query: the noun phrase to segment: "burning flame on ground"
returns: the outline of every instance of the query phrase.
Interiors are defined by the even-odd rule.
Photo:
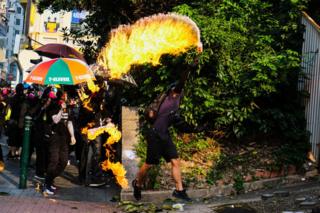
[[[125,176],[126,172],[126,171],[123,166],[120,162],[114,163],[113,163],[108,159],[101,164],[102,169],[106,171],[109,170],[111,170],[115,176],[116,179],[118,184],[123,188],[128,188],[128,181]]]
[[[144,18],[139,20],[133,25],[121,25],[116,29],[111,31],[111,36],[109,41],[99,54],[96,62],[110,71],[111,78],[119,78],[130,70],[131,65],[138,64],[150,63],[153,65],[158,65],[161,55],[166,54],[177,55],[186,51],[191,47],[197,47],[199,51],[202,51],[202,44],[200,40],[200,32],[196,24],[191,19],[186,16],[171,13],[169,14],[160,14]]]
[[[112,155],[111,150],[112,152],[112,148],[111,145],[120,141],[121,137],[121,133],[114,124],[110,123],[105,126],[103,126],[96,128],[94,128],[88,129],[94,125],[93,123],[89,123],[88,126],[82,129],[82,134],[84,134],[87,136],[88,140],[93,140],[97,138],[97,137],[105,132],[109,134],[109,136],[107,140],[103,145],[106,149],[106,155],[107,159],[101,163],[101,168],[106,171],[111,170],[114,175],[116,179],[118,184],[123,188],[127,188],[128,186],[128,181],[125,176],[126,172],[125,168],[124,167],[120,162],[116,162],[116,163],[110,161],[110,159]]]

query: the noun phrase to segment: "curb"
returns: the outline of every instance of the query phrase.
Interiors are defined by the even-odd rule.
[[[294,175],[289,175],[291,176],[280,177],[260,180],[248,183],[244,183],[244,192],[246,193],[251,191],[255,191],[260,189],[276,187],[282,185],[290,184],[300,182],[302,181],[300,180],[306,176]],[[223,196],[234,195],[237,193],[234,189],[232,184],[220,186],[215,186],[205,189],[188,189],[188,193],[191,198],[207,198],[215,196]],[[164,200],[171,197],[172,191],[167,190],[159,191],[154,191],[151,190],[147,191],[142,191],[142,197],[141,202],[147,202],[160,203]],[[122,190],[120,194],[121,201],[122,200],[135,201],[132,190]],[[317,175],[312,176],[307,177],[313,177]]]

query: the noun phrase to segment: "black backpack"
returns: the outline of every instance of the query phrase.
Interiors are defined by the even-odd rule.
[[[164,92],[157,96],[157,98],[150,104],[145,108],[144,114],[146,119],[149,123],[153,124],[156,119],[158,115],[158,111],[159,111],[161,105],[165,99],[167,95],[167,92]]]

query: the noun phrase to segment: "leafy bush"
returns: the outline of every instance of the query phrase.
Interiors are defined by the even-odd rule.
[[[275,155],[282,163],[301,165],[308,149],[308,135],[305,128],[304,108],[301,104],[303,96],[297,89],[298,76],[300,72],[300,53],[302,42],[302,32],[303,28],[300,23],[301,11],[304,7],[305,1],[296,1],[222,0],[220,1],[198,1],[180,5],[174,8],[175,12],[186,15],[196,22],[200,29],[204,50],[199,56],[193,49],[178,57],[166,56],[162,57],[162,65],[157,67],[147,65],[133,68],[133,75],[139,86],[138,90],[134,92],[131,90],[126,93],[130,104],[145,107],[158,94],[166,89],[168,85],[177,79],[181,70],[192,67],[193,71],[189,77],[185,87],[185,94],[181,105],[182,113],[186,121],[194,125],[200,125],[207,122],[212,130],[219,130],[224,132],[229,141],[245,141],[256,136],[264,135],[272,138],[276,138],[280,149]],[[177,139],[179,149],[184,151],[182,155],[190,151],[197,150],[196,141],[203,145],[201,141],[203,137],[199,135],[192,143],[186,144]],[[197,57],[199,63],[195,66],[191,66]]]
[[[233,187],[236,191],[238,193],[242,192],[244,189],[244,180],[242,175],[240,174],[242,173],[237,173],[234,177],[234,182]]]
[[[302,122],[294,117],[299,113],[303,113],[303,109],[298,102],[300,98],[296,88],[298,75],[300,68],[300,57],[298,52],[302,42],[299,10],[302,6],[298,4],[281,3],[270,1],[261,2],[256,0],[240,1],[225,0],[218,4],[200,2],[189,5],[184,4],[175,8],[176,12],[190,16],[200,27],[204,50],[202,54],[197,56],[193,50],[179,57],[163,56],[162,61],[162,66],[152,67],[147,65],[133,68],[133,74],[138,82],[139,87],[137,91],[127,91],[129,103],[143,107],[178,78],[179,72],[192,64],[195,57],[198,57],[199,64],[192,72],[185,88],[185,96],[181,106],[185,119],[190,123],[197,125],[207,121],[211,124],[211,128],[223,130],[228,133],[227,136],[239,138],[261,132],[272,135],[279,125],[285,127],[289,135],[291,131],[289,127],[292,122]]]

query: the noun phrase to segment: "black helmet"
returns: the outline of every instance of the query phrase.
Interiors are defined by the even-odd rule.
[[[18,83],[20,84],[17,84],[15,88],[16,92],[16,94],[23,94],[24,90],[24,87],[22,83]]]

